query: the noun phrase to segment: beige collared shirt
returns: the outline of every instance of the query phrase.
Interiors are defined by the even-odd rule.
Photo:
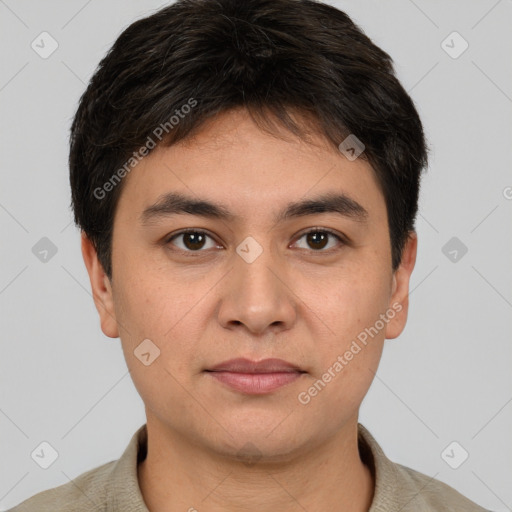
[[[137,477],[137,464],[145,458],[147,446],[147,431],[145,423],[137,430],[120,458],[83,473],[70,482],[48,490],[40,492],[13,508],[11,512],[149,512],[143,500]],[[376,484],[373,502],[368,512],[429,512],[433,511],[454,512],[486,512],[486,510],[469,500],[447,485],[404,466],[394,463],[387,458],[376,441],[363,426],[359,424],[359,446],[361,455],[364,461],[372,470]]]

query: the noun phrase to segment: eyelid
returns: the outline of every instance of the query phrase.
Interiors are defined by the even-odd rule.
[[[216,237],[206,230],[199,228],[184,228],[184,229],[165,237],[163,241],[165,245],[169,243],[178,236],[189,233],[196,233],[205,235],[209,237],[217,243]],[[186,251],[189,252],[205,252],[203,251]]]
[[[299,233],[295,238],[293,244],[300,240],[304,236],[310,233],[320,232],[329,234],[337,239],[340,245],[324,250],[318,250],[310,249],[309,252],[319,255],[328,255],[335,251],[339,250],[343,246],[348,245],[348,240],[346,236],[336,231],[329,228],[318,226],[314,226],[316,227],[309,228]],[[301,249],[304,250],[308,249]]]
[[[327,228],[319,226],[314,226],[316,227],[308,228],[304,231],[300,232],[296,237],[296,239],[300,239],[303,236],[310,233],[311,232],[323,232],[328,233],[339,239],[339,241],[340,241],[344,243],[348,243],[348,240],[343,234],[329,228]]]

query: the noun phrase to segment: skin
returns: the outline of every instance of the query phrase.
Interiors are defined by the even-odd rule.
[[[413,232],[404,249],[400,267],[393,273],[385,201],[370,164],[361,158],[350,161],[318,135],[306,142],[283,130],[283,139],[261,131],[241,108],[210,119],[194,137],[167,148],[158,148],[142,160],[126,177],[114,221],[111,283],[104,273],[91,242],[82,235],[82,249],[104,335],[120,340],[133,381],[145,404],[148,433],[148,456],[138,467],[139,484],[150,512],[199,511],[367,511],[372,503],[375,482],[369,469],[359,457],[357,439],[358,410],[377,370],[385,339],[395,338],[402,332],[407,318],[409,279],[415,263],[417,240]],[[297,380],[266,395],[253,396],[231,390],[203,370],[235,356],[258,360],[275,357],[298,365],[307,372]],[[143,227],[139,215],[164,192],[180,192],[222,203],[240,218],[234,222],[191,215],[176,215]],[[334,191],[347,193],[369,212],[365,223],[333,213],[320,213],[275,224],[273,218],[287,203]],[[298,401],[299,392],[307,391],[349,347],[358,334],[378,320],[395,303],[402,309],[306,406]],[[331,236],[325,248],[317,249],[302,233],[309,228],[330,229],[348,238],[346,245]],[[247,236],[253,236],[264,252],[249,264],[236,253],[236,248]],[[133,353],[143,339],[150,339],[160,350],[160,356],[146,367]],[[185,235],[165,243],[172,234],[184,228],[200,228],[209,234],[199,252]]]

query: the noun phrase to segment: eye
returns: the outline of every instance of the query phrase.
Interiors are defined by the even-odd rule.
[[[166,240],[166,244],[171,243],[176,239],[182,238],[182,245],[174,244],[180,249],[187,252],[202,252],[201,249],[209,248],[216,247],[216,243],[213,243],[208,247],[206,243],[205,243],[208,238],[213,241],[212,237],[204,231],[193,229],[188,229],[175,234]]]
[[[304,238],[306,239],[306,244],[310,245],[304,249],[312,248],[316,252],[329,252],[333,248],[332,246],[328,248],[330,250],[322,250],[328,245],[329,241],[329,237],[337,239],[337,240],[341,245],[345,245],[345,240],[339,235],[330,230],[323,228],[313,228],[304,233],[299,237],[299,241]]]
[[[183,252],[204,252],[204,250],[217,247],[221,248],[207,232],[201,230],[189,228],[173,235],[168,238],[164,243],[173,245]],[[293,245],[297,245],[300,240],[304,238],[309,247],[298,247],[302,249],[311,249],[315,252],[330,252],[336,245],[329,247],[325,250],[329,243],[329,238],[338,240],[338,245],[344,245],[346,242],[343,237],[328,229],[324,228],[313,228],[302,234]],[[174,242],[181,239],[181,244]],[[210,238],[210,245],[206,242]]]

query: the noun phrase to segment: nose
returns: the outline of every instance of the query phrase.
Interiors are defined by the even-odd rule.
[[[234,257],[234,266],[222,282],[221,297],[221,302],[218,312],[218,318],[221,325],[228,329],[244,329],[254,336],[264,334],[268,331],[274,334],[284,330],[290,329],[296,320],[298,299],[293,291],[289,271],[272,255],[270,250],[264,250],[254,261],[248,262],[237,254]]]

